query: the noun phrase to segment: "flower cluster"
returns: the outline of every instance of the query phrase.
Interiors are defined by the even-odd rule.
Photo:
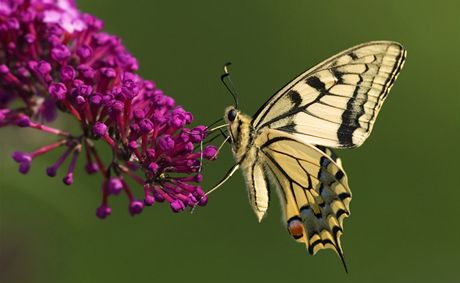
[[[104,178],[102,186],[102,202],[95,212],[99,218],[106,218],[111,212],[108,202],[109,196],[124,192],[129,200],[129,212],[133,215],[140,213],[145,205],[150,206],[156,201],[160,202],[167,201],[174,212],[183,211],[187,206],[206,205],[207,199],[198,183],[202,181],[201,168],[203,159],[214,160],[218,150],[213,146],[202,147],[203,141],[207,134],[207,128],[203,126],[188,128],[193,119],[192,114],[176,104],[172,98],[165,95],[153,82],[145,80],[135,73],[138,68],[138,62],[124,47],[118,37],[102,32],[103,22],[91,15],[80,13],[72,0],[17,0],[0,2],[0,126],[13,125],[20,127],[36,129],[60,137],[57,141],[29,153],[15,151],[12,156],[19,165],[19,171],[24,174],[28,172],[35,157],[63,147],[63,153],[45,172],[54,178],[66,160],[70,159],[63,181],[67,186],[74,182],[74,170],[80,154],[84,152],[86,161],[85,168],[88,174],[100,172]],[[57,110],[69,113],[77,120],[81,127],[81,133],[77,135],[44,125],[56,118]],[[110,162],[105,164],[95,148],[94,141],[100,139],[112,149],[113,155]],[[143,202],[136,198],[134,190],[127,184],[128,177],[143,188]]]

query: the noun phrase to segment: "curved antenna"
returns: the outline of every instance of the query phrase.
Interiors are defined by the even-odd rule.
[[[238,93],[230,77],[230,72],[229,74],[228,67],[233,63],[229,62],[224,65],[224,74],[222,74],[220,78],[222,82],[225,86],[232,96],[234,100],[235,104],[235,109],[238,109]]]

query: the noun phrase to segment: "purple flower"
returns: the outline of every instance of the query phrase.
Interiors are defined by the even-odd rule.
[[[16,162],[21,163],[25,162],[30,163],[32,160],[32,158],[30,154],[18,151],[14,151],[16,152],[13,152],[12,157]]]
[[[212,160],[216,158],[218,151],[216,147],[212,145],[208,146],[203,150],[203,156],[205,159]]]
[[[99,165],[98,167],[97,163],[93,162],[89,162],[85,165],[85,169],[88,174],[93,174],[99,171]]]
[[[48,89],[50,96],[57,100],[62,100],[66,98],[67,88],[63,83],[51,83]]]
[[[20,127],[29,127],[31,123],[31,122],[29,117],[24,115],[20,115],[16,121],[16,125]]]
[[[22,152],[16,151],[12,154],[12,158],[18,163],[19,163],[19,172],[23,174],[27,174],[30,169],[33,157],[30,154]]]
[[[174,149],[175,143],[171,136],[167,135],[165,135],[161,137],[159,141],[159,147],[164,151],[171,151]]]
[[[170,204],[172,210],[177,213],[178,212],[183,211],[185,209],[185,205],[184,204],[181,200],[177,199],[173,201]]]
[[[65,82],[74,80],[76,76],[76,72],[74,68],[72,66],[66,65],[68,66],[63,66],[60,71],[60,79]]]
[[[104,136],[107,132],[108,128],[107,127],[104,123],[100,122],[96,122],[93,128],[93,134],[97,137]]]
[[[193,128],[190,132],[190,139],[195,143],[201,142],[206,136],[206,126],[200,126]]]
[[[148,133],[152,130],[154,125],[153,124],[149,119],[142,119],[139,123],[140,130],[144,133]]]
[[[97,208],[96,212],[96,216],[101,219],[104,219],[111,214],[112,210],[111,208],[106,206],[107,205],[101,205],[101,206]]]
[[[148,170],[153,173],[156,174],[158,171],[160,167],[157,163],[153,162],[151,162],[148,166]]]
[[[110,215],[112,211],[109,205],[110,198],[120,195],[126,196],[128,201],[128,211],[132,216],[141,213],[146,206],[167,201],[174,212],[182,211],[187,207],[206,204],[207,198],[198,184],[202,181],[201,168],[201,158],[214,160],[218,149],[208,145],[201,153],[198,149],[207,135],[207,127],[186,128],[193,122],[193,115],[176,104],[173,98],[166,96],[153,82],[145,80],[136,73],[138,62],[126,49],[119,38],[102,31],[103,22],[93,16],[79,12],[73,0],[31,0],[27,1],[0,1],[0,127],[9,125],[28,128],[57,136],[57,141],[28,153],[16,151],[11,157],[19,164],[19,171],[24,174],[28,173],[34,159],[60,147],[62,152],[55,162],[47,167],[46,172],[51,178],[61,173],[64,184],[69,185],[78,180],[74,170],[81,155],[86,159],[84,166],[88,174],[101,173],[103,180],[101,188],[101,203],[96,212],[97,217],[103,219]],[[58,110],[72,116],[80,125],[81,132],[72,134],[43,124],[56,118]],[[100,139],[97,143],[110,147],[111,157],[105,160],[98,153],[95,142]],[[136,187],[129,187],[127,177],[135,182]],[[143,191],[143,201],[138,199],[139,191]]]
[[[134,215],[139,214],[143,211],[144,206],[143,202],[139,201],[132,201],[129,206],[129,210],[130,214],[134,216]]]
[[[147,206],[152,206],[154,204],[155,200],[154,196],[152,195],[146,195],[144,199],[144,204]]]
[[[65,61],[70,58],[71,54],[71,52],[67,46],[62,44],[56,46],[51,49],[51,58],[59,62],[61,62]]]
[[[121,192],[123,188],[123,184],[121,180],[117,178],[111,178],[108,182],[108,189],[111,194],[117,195]]]
[[[92,55],[93,51],[91,47],[87,45],[81,45],[77,50],[77,54],[80,58],[82,60],[88,59]]]

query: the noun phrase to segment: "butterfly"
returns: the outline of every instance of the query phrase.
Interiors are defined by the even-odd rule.
[[[270,189],[275,188],[282,204],[284,221],[290,235],[297,241],[305,244],[309,253],[313,255],[322,249],[331,249],[337,253],[346,268],[340,240],[343,230],[343,220],[350,215],[350,202],[352,197],[347,178],[340,159],[329,148],[354,148],[359,146],[368,138],[380,109],[403,65],[407,53],[399,43],[387,41],[374,41],[355,46],[342,52],[303,72],[276,93],[251,117],[239,111],[237,105],[226,108],[224,117],[235,162],[223,180],[216,185],[213,190],[222,184],[240,168],[244,177],[251,206],[260,222],[266,214],[270,199]]]

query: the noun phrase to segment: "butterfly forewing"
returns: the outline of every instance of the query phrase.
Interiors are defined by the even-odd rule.
[[[263,128],[277,129],[295,135],[306,143],[337,148],[354,147],[361,145],[370,133],[378,113],[387,94],[403,65],[406,53],[402,46],[395,42],[377,41],[356,46],[343,52],[304,72],[274,95],[256,114],[252,124],[257,131]]]

